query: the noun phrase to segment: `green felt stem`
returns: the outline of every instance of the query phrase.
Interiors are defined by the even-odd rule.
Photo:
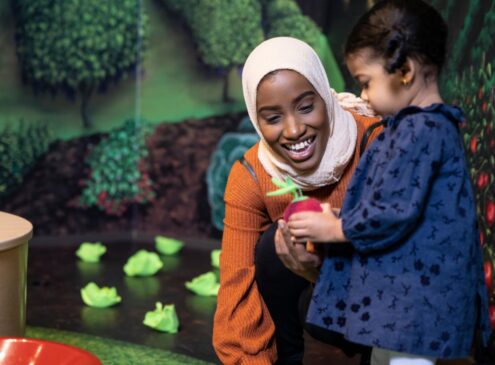
[[[301,201],[307,199],[302,193],[301,189],[296,185],[293,182],[289,177],[286,177],[285,181],[282,181],[274,177],[271,181],[280,189],[267,193],[267,196],[277,196],[290,193],[294,196],[293,202]]]

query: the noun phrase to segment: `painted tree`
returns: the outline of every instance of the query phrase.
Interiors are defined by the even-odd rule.
[[[88,104],[91,96],[97,89],[105,87],[111,82],[115,82],[128,73],[141,61],[137,45],[142,43],[145,37],[146,19],[142,12],[139,0],[15,0],[17,54],[21,62],[23,80],[31,84],[36,92],[50,92],[54,94],[61,91],[72,97],[79,95],[81,99],[81,116],[85,127],[90,127],[91,123],[88,113]]]
[[[192,33],[202,61],[207,65],[221,72],[225,78],[223,94],[223,100],[228,101],[228,73],[234,67],[242,65],[252,49],[264,39],[279,36],[291,36],[302,40],[313,46],[322,59],[326,69],[332,80],[333,86],[338,90],[344,90],[344,82],[338,66],[324,35],[320,31],[317,26],[310,18],[303,15],[295,0],[162,0],[168,8],[182,17]]]
[[[303,15],[297,3],[293,0],[263,0],[263,15],[266,37],[269,38],[280,36],[290,36],[304,41],[314,48],[322,61],[333,88],[338,91],[343,91],[345,88],[345,83],[341,73],[340,68],[333,54],[325,36],[320,30],[315,22],[307,16]]]
[[[185,20],[193,35],[201,60],[207,65],[221,73],[224,77],[223,100],[228,102],[228,76],[232,68],[242,65],[252,49],[264,39],[261,23],[261,14],[260,5],[257,0],[164,0],[165,4],[172,10],[177,11]]]

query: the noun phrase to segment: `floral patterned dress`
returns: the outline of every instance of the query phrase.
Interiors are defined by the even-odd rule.
[[[490,333],[487,292],[484,281],[475,202],[458,126],[463,119],[462,111],[456,107],[443,104],[434,104],[427,108],[409,107],[386,120],[384,130],[372,143],[361,159],[350,184],[341,211],[343,231],[352,244],[326,244],[327,251],[308,313],[307,322],[342,333],[348,339],[357,343],[408,353],[439,358],[455,358],[469,355],[476,329],[480,328],[483,340],[487,341]]]

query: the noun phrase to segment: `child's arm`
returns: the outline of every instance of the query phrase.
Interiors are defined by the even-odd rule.
[[[345,242],[347,241],[342,228],[342,220],[335,215],[331,210],[328,204],[322,204],[323,212],[306,212],[296,213],[291,216],[288,223],[289,231],[295,242],[303,243],[307,241],[320,242]]]

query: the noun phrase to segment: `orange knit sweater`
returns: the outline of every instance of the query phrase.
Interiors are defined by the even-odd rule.
[[[258,144],[255,144],[244,156],[254,169],[258,181],[257,183],[244,166],[237,162],[232,166],[224,196],[226,207],[220,264],[220,287],[214,321],[213,336],[213,345],[220,360],[225,364],[274,364],[277,358],[274,334],[274,325],[256,285],[254,259],[255,246],[262,232],[283,215],[283,211],[291,201],[290,194],[267,198],[266,193],[277,189],[257,158]],[[359,148],[362,137],[367,127],[378,119],[354,115],[358,126],[356,152],[338,183],[305,193],[305,195],[315,198],[322,202],[329,202],[332,207],[341,207],[345,192],[353,171],[359,161]],[[382,128],[376,128],[370,137],[369,142],[377,135]]]

